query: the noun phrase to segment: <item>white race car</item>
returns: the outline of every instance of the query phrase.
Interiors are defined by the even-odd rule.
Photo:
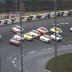
[[[43,34],[45,35],[40,36],[40,40],[44,42],[51,42],[51,39],[49,35]]]
[[[40,32],[36,30],[33,30],[29,32],[31,34],[29,35],[33,35],[31,36],[38,38],[36,37],[40,37],[41,33]]]
[[[19,33],[15,35],[12,37],[16,39],[24,40],[23,33],[22,35]]]
[[[24,30],[21,26],[15,25],[16,26],[12,27],[11,31],[17,33],[18,33]]]
[[[69,30],[72,31],[72,27],[71,26]]]
[[[62,36],[60,34],[56,34],[55,36],[55,33],[50,36],[52,40],[61,41],[62,41]]]
[[[13,38],[9,40],[9,43],[11,44],[18,45],[16,46],[20,45],[21,41],[21,40]]]

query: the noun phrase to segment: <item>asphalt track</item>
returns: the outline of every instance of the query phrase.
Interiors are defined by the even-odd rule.
[[[55,49],[54,44],[55,44],[53,40],[51,43],[48,43],[50,44],[42,42],[38,39],[33,39],[33,41],[26,41],[26,40],[22,43],[23,51],[23,68],[24,72],[48,72],[45,69],[45,65],[47,61],[55,55]],[[1,27],[0,28],[0,33],[2,36],[2,38],[0,42],[0,46],[1,58],[1,72],[21,72],[21,68],[20,68],[21,66],[20,53],[21,55],[20,51],[20,47],[19,47],[12,45],[11,45],[8,43],[9,39],[13,37],[14,33],[13,33],[10,31],[11,27],[15,25],[14,23],[13,25],[9,25]],[[72,32],[69,31],[69,29],[72,25],[72,16],[68,16],[70,17],[63,17],[57,18],[57,26],[59,27],[63,30],[62,37],[63,35],[63,40],[62,42],[58,42],[57,44],[58,54],[69,53],[67,52],[72,52]],[[35,21],[31,22],[22,23],[23,29],[24,27],[24,31],[23,33],[29,32],[30,31],[34,29],[36,29],[41,26],[43,26],[47,28],[48,30],[54,26],[54,20],[53,18],[51,19],[47,19],[39,21]]]

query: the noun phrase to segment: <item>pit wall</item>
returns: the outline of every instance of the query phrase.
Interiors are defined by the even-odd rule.
[[[21,18],[19,17],[12,18],[8,19],[0,20],[0,26],[6,26],[4,25],[14,24],[22,22],[28,22],[38,20],[45,19],[54,18],[55,16],[55,12],[51,12],[47,13],[35,14],[34,15],[32,14],[28,16],[22,16]],[[68,10],[70,11],[60,11],[56,12],[56,16],[58,17],[63,16],[63,17],[72,15],[72,10]],[[21,20],[21,21],[20,22],[20,20]]]

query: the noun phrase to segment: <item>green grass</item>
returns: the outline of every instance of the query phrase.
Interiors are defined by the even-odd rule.
[[[72,53],[68,53],[70,54],[65,54],[57,56],[57,72],[72,72]],[[52,72],[55,72],[55,58],[51,58],[53,59],[49,60],[45,67],[46,67],[46,69]]]

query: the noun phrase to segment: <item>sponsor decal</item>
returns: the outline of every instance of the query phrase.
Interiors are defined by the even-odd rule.
[[[55,12],[51,12],[49,13],[37,14],[36,15],[24,16],[21,18],[21,22],[24,22],[37,20],[43,19],[54,18],[55,16]],[[7,25],[8,24],[19,23],[20,22],[20,18],[9,18],[11,19],[0,20],[0,26]],[[70,11],[60,11],[56,12],[56,15],[57,17],[62,16],[67,16],[72,15],[72,10],[68,10]]]

